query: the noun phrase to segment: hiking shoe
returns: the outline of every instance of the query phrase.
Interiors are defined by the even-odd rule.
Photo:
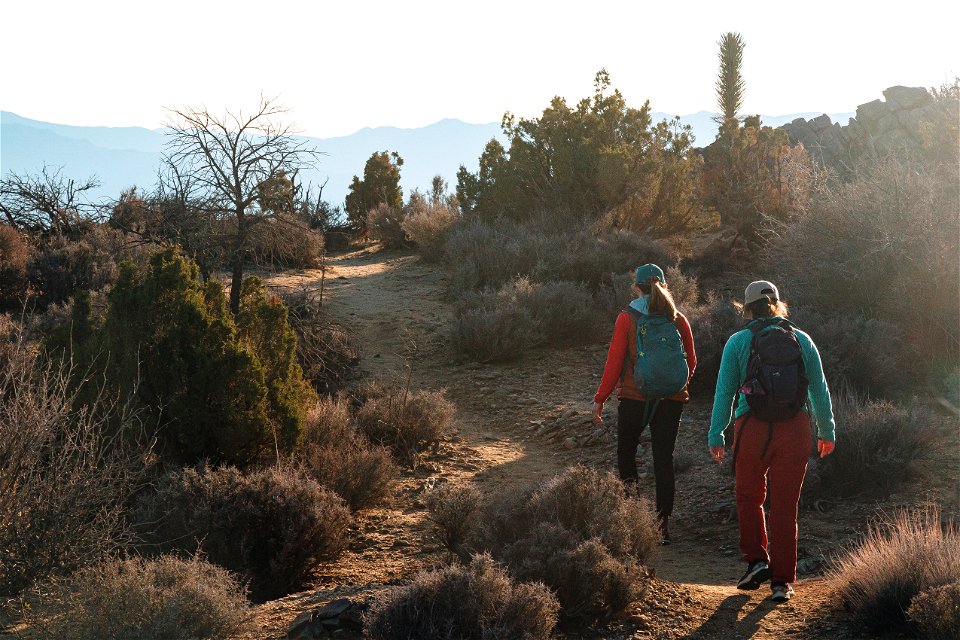
[[[744,590],[755,590],[770,578],[770,570],[767,562],[758,560],[750,563],[747,570],[737,583],[737,588]]]
[[[771,585],[772,593],[770,599],[775,602],[786,602],[792,597],[794,590],[790,584],[780,582],[776,582]]]
[[[665,515],[659,518],[659,529],[661,538],[659,544],[662,545],[670,545],[670,536],[668,523],[668,519]]]

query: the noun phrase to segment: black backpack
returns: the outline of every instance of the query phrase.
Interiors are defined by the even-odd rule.
[[[747,365],[746,380],[740,392],[745,393],[751,416],[770,423],[787,420],[795,416],[806,405],[808,384],[800,345],[797,339],[792,323],[784,319],[775,319],[767,322],[756,321],[747,325],[752,334],[749,359]]]

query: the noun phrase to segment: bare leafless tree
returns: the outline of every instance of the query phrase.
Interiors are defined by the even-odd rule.
[[[252,114],[226,112],[223,116],[214,115],[205,107],[172,109],[163,163],[182,177],[188,177],[194,195],[201,204],[198,209],[212,221],[210,225],[226,235],[224,247],[231,272],[230,306],[234,313],[238,312],[244,265],[250,251],[251,229],[258,224],[276,217],[278,213],[262,205],[261,188],[285,177],[295,185],[297,173],[311,164],[319,154],[296,136],[294,127],[281,121],[287,110],[276,104],[273,99],[262,98],[258,107]]]
[[[44,167],[39,175],[19,174],[11,171],[0,182],[0,212],[8,223],[18,229],[48,233],[62,234],[73,232],[85,221],[97,217],[101,212],[99,207],[85,200],[84,193],[101,185],[94,175],[81,182],[62,176],[62,168]]]

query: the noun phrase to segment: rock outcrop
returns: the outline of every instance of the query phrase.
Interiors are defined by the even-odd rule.
[[[937,123],[943,117],[933,97],[924,87],[893,86],[883,91],[884,100],[876,100],[859,106],[854,117],[845,126],[832,122],[826,114],[810,120],[799,118],[783,126],[793,144],[802,143],[812,158],[846,175],[862,160],[869,157],[880,157],[912,148],[919,148],[922,144],[922,122]]]

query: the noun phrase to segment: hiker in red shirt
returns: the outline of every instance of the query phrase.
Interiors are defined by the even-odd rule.
[[[675,489],[673,454],[680,423],[683,404],[689,401],[688,384],[696,366],[694,343],[689,323],[678,310],[668,290],[662,269],[653,263],[637,267],[632,291],[637,296],[617,318],[601,382],[594,398],[593,422],[601,424],[603,404],[616,387],[619,402],[617,428],[618,438],[617,455],[619,476],[630,491],[636,491],[637,473],[636,453],[642,431],[650,424],[656,488],[656,506],[661,532],[661,544],[670,544],[668,520],[673,508]]]

